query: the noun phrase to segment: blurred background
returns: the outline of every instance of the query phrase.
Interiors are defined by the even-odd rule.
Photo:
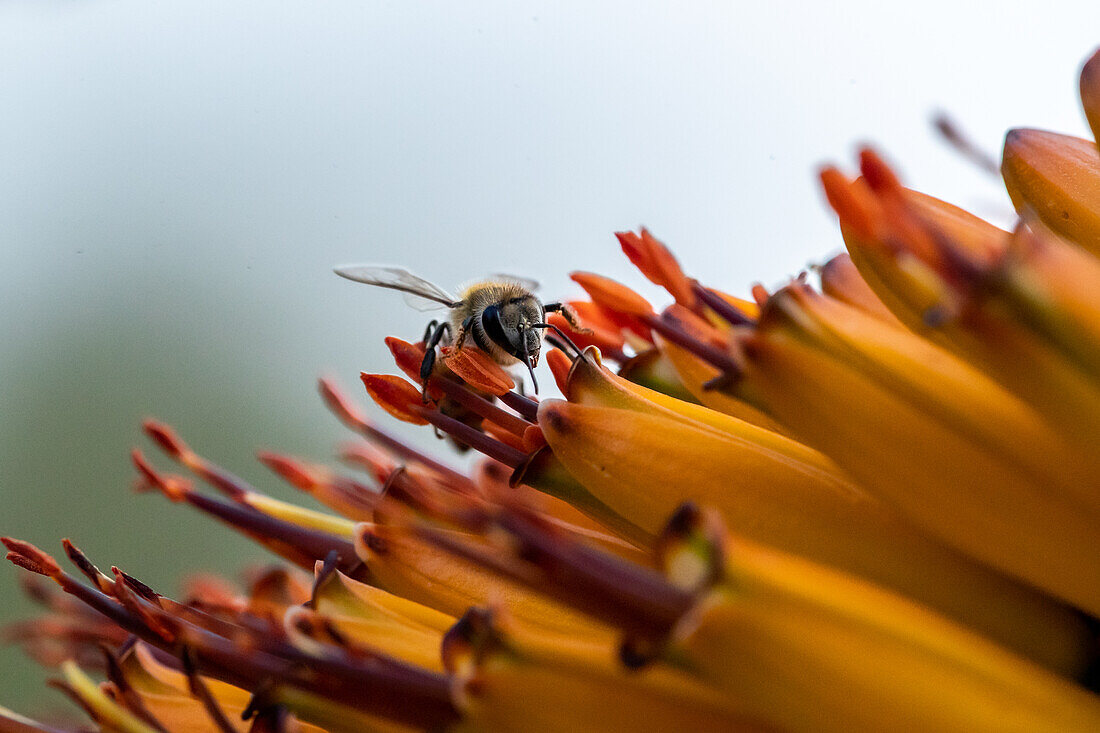
[[[674,248],[688,271],[737,293],[758,280],[773,285],[842,246],[815,184],[815,171],[826,160],[851,165],[856,142],[873,141],[904,172],[908,184],[1002,221],[1010,208],[997,183],[941,143],[929,123],[934,110],[946,110],[979,145],[996,154],[1007,126],[1033,126],[1085,134],[1076,94],[1078,66],[1099,42],[1096,4],[1037,12],[1035,5],[932,3],[606,3],[297,1],[186,2],[5,0],[0,8],[0,530],[59,553],[59,538],[68,536],[102,566],[116,564],[160,589],[173,592],[182,573],[211,569],[232,575],[265,554],[211,521],[154,496],[133,496],[128,452],[146,415],[169,421],[200,451],[277,495],[292,495],[251,458],[258,446],[325,460],[345,434],[315,396],[317,375],[332,374],[358,396],[358,371],[391,371],[384,335],[419,336],[425,321],[397,295],[336,279],[331,266],[356,261],[403,265],[447,287],[500,270],[539,278],[548,300],[577,294],[566,277],[571,269],[599,270],[653,294],[620,253],[611,232],[644,224]],[[60,696],[41,688],[42,673],[13,649],[0,647],[1,703],[35,713],[59,704]],[[18,593],[15,568],[0,567],[0,623],[32,613]],[[446,450],[421,431],[404,433]]]

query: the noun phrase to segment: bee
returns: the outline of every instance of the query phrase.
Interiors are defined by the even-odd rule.
[[[459,298],[402,268],[361,265],[335,267],[335,273],[349,280],[403,292],[412,307],[424,311],[443,307],[450,310],[449,318],[429,323],[424,336],[426,351],[420,370],[421,382],[426,385],[435,365],[436,347],[442,344],[457,350],[471,343],[504,367],[521,362],[527,366],[536,395],[539,390],[533,369],[538,365],[544,329],[552,329],[570,344],[569,339],[554,326],[546,322],[546,313],[559,312],[576,331],[585,332],[570,309],[561,302],[544,303],[533,293],[539,286],[534,280],[504,275],[493,276],[465,287]]]

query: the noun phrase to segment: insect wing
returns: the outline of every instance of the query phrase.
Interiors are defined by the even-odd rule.
[[[335,273],[347,279],[371,285],[400,291],[404,293],[406,302],[417,310],[429,310],[441,307],[455,308],[462,303],[452,295],[430,282],[421,278],[402,268],[365,265],[353,265],[335,268]]]
[[[533,279],[504,273],[495,273],[489,277],[517,284],[532,292],[536,291],[540,286],[539,282]]]

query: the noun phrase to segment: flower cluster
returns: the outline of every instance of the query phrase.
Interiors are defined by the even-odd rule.
[[[660,311],[631,289],[598,274],[573,273],[588,299],[569,304],[583,329],[554,314],[547,361],[565,398],[537,400],[519,393],[509,375],[474,345],[447,349],[426,382],[420,379],[426,344],[386,339],[401,375],[362,374],[368,396],[397,420],[426,426],[484,457],[469,471],[458,470],[386,433],[330,381],[320,384],[327,405],[361,440],[341,451],[348,473],[272,452],[258,456],[274,472],[331,511],[303,508],[268,496],[195,452],[170,427],[149,420],[144,431],[162,453],[212,489],[199,492],[190,477],[165,472],[135,450],[139,487],[217,518],[283,558],[287,565],[255,575],[245,593],[216,578],[196,577],[175,601],[115,567],[106,573],[67,540],[63,545],[74,572],[29,543],[5,537],[9,560],[30,571],[28,589],[48,611],[7,633],[38,659],[61,670],[55,683],[107,731],[607,731],[1100,730],[1096,677],[1100,602],[1100,154],[1094,141],[1020,128],[1006,138],[1001,170],[1020,223],[1008,232],[935,198],[906,189],[875,151],[862,151],[857,179],[830,167],[820,177],[848,249],[816,270],[771,294],[758,285],[746,301],[686,275],[670,251],[647,231],[617,235],[628,260],[673,300]],[[1092,128],[1100,134],[1100,53],[1083,67],[1080,93]],[[0,731],[57,731],[0,708]]]

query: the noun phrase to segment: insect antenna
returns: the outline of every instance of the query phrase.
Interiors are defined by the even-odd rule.
[[[557,336],[575,353],[578,358],[584,358],[583,352],[561,329],[554,325],[549,323],[535,323],[530,327],[535,328],[552,329]],[[568,351],[563,348],[562,351]]]
[[[532,382],[532,386],[535,394],[538,395],[538,383],[534,371],[534,367],[527,344],[526,333],[527,328],[526,324],[521,322],[519,329],[523,349],[524,363],[528,366],[529,372]]]

